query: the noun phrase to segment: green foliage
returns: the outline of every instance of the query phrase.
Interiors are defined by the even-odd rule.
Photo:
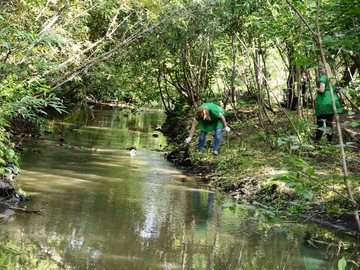
[[[5,104],[4,107],[5,110],[10,116],[15,117],[20,116],[25,119],[35,119],[40,115],[44,115],[48,114],[43,110],[49,108],[55,109],[57,112],[61,113],[65,112],[65,108],[62,104],[60,99],[53,94],[51,94],[45,98],[39,98],[31,96],[25,96],[20,99],[10,103]]]
[[[297,136],[291,135],[290,136],[284,137],[278,137],[276,141],[277,147],[281,150],[294,154],[300,154],[300,155],[304,152],[311,151],[315,149],[313,145],[305,143],[300,143],[299,139]]]
[[[343,258],[341,258],[338,262],[338,270],[345,270],[347,265],[347,263],[345,259]]]
[[[273,179],[273,181],[279,181],[284,182],[286,186],[292,189],[300,196],[308,200],[313,200],[313,195],[311,191],[312,189],[316,189],[317,185],[316,184],[317,181],[321,180],[319,176],[315,173],[315,169],[307,162],[303,159],[299,157],[292,157],[287,154],[287,160],[290,166],[281,174],[276,175]]]
[[[20,76],[15,73],[8,76],[0,83],[0,95],[2,99],[0,102],[1,107],[0,128],[0,162],[18,164],[18,158],[13,149],[13,145],[10,138],[9,133],[5,131],[5,128],[9,129],[9,124],[13,119],[20,118],[25,119],[36,124],[39,128],[43,124],[41,116],[47,115],[46,109],[52,109],[60,113],[65,112],[65,108],[62,102],[62,100],[53,93],[49,93],[49,87],[39,78],[35,77],[27,81],[20,81]]]
[[[285,1],[234,1],[213,0],[195,1],[153,1],[143,0],[129,1],[102,0],[98,1],[75,1],[68,6],[62,1],[0,1],[0,84],[1,106],[0,129],[1,148],[0,163],[16,160],[6,131],[12,118],[20,117],[41,124],[49,108],[58,112],[66,111],[61,100],[84,102],[87,98],[99,101],[124,101],[140,106],[149,105],[166,107],[170,116],[192,115],[192,108],[203,101],[220,101],[224,93],[233,87],[253,98],[251,111],[262,112],[265,108],[259,108],[260,103],[270,104],[277,91],[285,85],[290,73],[298,79],[304,71],[318,65],[319,59],[319,48],[306,25]],[[337,147],[322,147],[320,151],[308,142],[309,136],[314,130],[314,126],[310,124],[312,111],[302,111],[290,116],[293,126],[280,128],[273,132],[270,121],[246,121],[255,115],[247,116],[232,125],[234,129],[241,130],[245,125],[254,129],[246,142],[230,144],[223,140],[230,158],[217,163],[217,169],[240,173],[237,168],[245,166],[245,172],[249,173],[262,162],[259,148],[269,147],[264,142],[272,142],[271,146],[282,152],[284,157],[289,159],[287,172],[278,179],[284,182],[302,197],[311,200],[317,181],[323,179],[303,157],[310,155],[339,155]],[[344,74],[360,55],[359,38],[359,1],[344,0],[322,1],[320,9],[320,24],[326,57],[338,70],[339,77]],[[314,30],[317,7],[315,1],[292,1],[309,25]],[[353,102],[357,102],[359,73],[355,71],[347,85],[340,90]],[[232,107],[237,113],[251,103],[243,97]],[[255,79],[255,59],[263,75]],[[351,120],[348,124],[354,128],[359,127],[359,121]],[[248,143],[258,148],[248,154]],[[313,89],[316,80],[314,75],[309,85]],[[266,98],[258,103],[260,96]],[[263,95],[267,89],[270,95]],[[347,143],[348,148],[355,146]]]
[[[2,76],[6,80],[11,76],[16,76],[15,83],[41,78],[49,85],[63,74],[60,72],[76,70],[79,66],[84,65],[69,81],[58,89],[60,95],[84,98],[92,94],[97,100],[125,100],[140,104],[160,104],[164,101],[172,109],[179,98],[187,98],[188,102],[192,103],[191,97],[193,93],[196,103],[206,100],[219,100],[220,95],[231,83],[232,64],[234,51],[231,46],[231,38],[235,34],[235,45],[244,73],[249,75],[248,79],[253,80],[251,73],[252,60],[248,58],[246,50],[257,50],[273,63],[269,67],[268,81],[282,72],[276,65],[283,65],[277,60],[288,58],[299,67],[309,67],[319,59],[315,56],[318,52],[309,32],[299,18],[284,1],[246,1],[242,3],[235,1],[150,1],[144,0],[126,1],[119,6],[118,2],[113,0],[100,0],[95,5],[88,1],[78,1],[73,5],[63,7],[57,2],[46,3],[32,1],[16,5],[6,2],[1,2],[0,23],[0,53],[5,61],[1,61],[0,69],[5,72]],[[357,53],[358,27],[356,16],[359,7],[348,1],[325,2],[321,8],[327,19],[321,17],[321,27],[324,27],[324,43],[330,50],[351,50]],[[153,30],[145,33],[140,40],[114,52],[96,65],[85,65],[140,32],[149,27]],[[316,4],[312,2],[295,2],[296,6],[312,24],[316,11]],[[241,73],[235,79],[237,88],[248,87],[252,92],[253,86],[245,83]],[[246,49],[239,45],[239,39],[245,43]],[[25,20],[24,11],[28,15]]]
[[[0,269],[38,269],[42,270],[49,269],[57,269],[60,267],[58,263],[50,259],[47,259],[48,255],[38,247],[33,244],[27,243],[22,242],[21,244],[15,242],[11,238],[7,237],[6,241],[2,243],[2,245],[0,248]]]
[[[19,160],[18,156],[17,155],[13,149],[14,145],[12,143],[8,132],[6,132],[4,127],[0,127],[0,140],[1,138],[0,145],[0,167],[7,164],[8,163],[14,164],[14,165],[18,166]]]
[[[253,220],[257,222],[261,228],[268,228],[274,223],[278,220],[277,215],[277,210],[272,207],[271,206],[262,204],[256,201],[255,201],[251,204],[243,200],[241,204],[237,203],[238,204],[232,203],[226,203],[223,205],[223,209],[227,209],[233,212],[237,211],[238,212],[242,214],[243,216],[247,216],[249,220]]]
[[[286,186],[292,188],[298,195],[302,196],[306,199],[310,200],[313,198],[313,194],[312,193],[308,191],[309,186],[305,184],[301,181],[298,178],[294,173],[290,173],[277,177],[276,176],[273,180],[285,182]]]

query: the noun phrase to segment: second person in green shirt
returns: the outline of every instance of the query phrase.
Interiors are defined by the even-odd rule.
[[[332,129],[333,125],[332,125],[334,113],[331,96],[330,89],[329,80],[326,75],[326,71],[323,67],[319,69],[319,73],[320,77],[317,83],[317,95],[315,105],[315,114],[317,118],[317,122],[318,128],[316,133],[315,142],[319,142],[325,130],[327,138],[330,144],[332,141]],[[335,90],[337,89],[333,85],[333,90],[335,103],[337,111],[337,113],[341,113],[343,110],[341,106],[337,95]],[[327,131],[326,129],[331,129]]]

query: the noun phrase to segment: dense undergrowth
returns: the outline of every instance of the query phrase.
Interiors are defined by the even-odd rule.
[[[297,127],[303,125],[305,130],[299,132],[300,138],[292,133],[292,128],[287,118],[279,111],[272,121],[271,129],[267,133],[260,127],[256,113],[251,110],[243,110],[230,113],[228,120],[232,128],[231,132],[223,134],[219,156],[213,156],[211,151],[212,137],[209,133],[207,139],[207,151],[199,154],[197,148],[197,137],[188,146],[182,142],[186,138],[192,117],[188,116],[175,121],[170,116],[164,126],[165,132],[171,141],[168,158],[189,173],[198,177],[200,181],[207,184],[212,188],[225,192],[234,197],[234,206],[238,203],[255,205],[262,210],[261,220],[270,223],[275,222],[279,219],[286,219],[303,218],[356,233],[356,225],[344,183],[339,148],[337,144],[329,145],[324,140],[317,146],[311,140],[311,130],[315,126],[310,123],[297,123]],[[348,132],[344,132],[347,144],[346,151],[350,181],[356,201],[360,202],[360,172],[358,168],[360,163],[359,140],[356,136],[347,136]],[[351,134],[358,134],[358,128],[354,127]]]

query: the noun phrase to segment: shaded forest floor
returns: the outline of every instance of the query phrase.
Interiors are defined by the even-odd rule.
[[[328,145],[324,134],[321,144],[315,145],[312,140],[311,135],[307,136],[305,130],[314,130],[315,126],[313,117],[309,114],[307,123],[300,123],[290,119],[296,119],[296,111],[279,111],[271,117],[271,121],[263,121],[263,125],[267,127],[266,131],[260,127],[260,122],[256,111],[249,109],[243,109],[230,112],[227,119],[232,129],[228,134],[224,132],[218,157],[213,155],[211,150],[212,142],[212,134],[207,134],[207,152],[199,154],[197,150],[198,131],[189,146],[183,143],[191,124],[192,116],[180,119],[169,116],[164,127],[164,132],[170,142],[169,152],[167,158],[188,173],[198,178],[200,183],[227,193],[234,198],[235,202],[257,205],[268,210],[269,216],[265,217],[271,222],[274,216],[293,219],[299,217],[328,226],[334,227],[355,233],[357,228],[351,205],[345,187],[337,134],[334,135],[334,141],[332,145]],[[360,127],[354,127],[352,120],[360,121],[360,112],[350,116],[346,113],[340,114],[344,144],[349,144],[346,148],[346,157],[349,180],[356,200],[360,202]],[[305,132],[299,134],[303,142],[298,142],[294,126]]]

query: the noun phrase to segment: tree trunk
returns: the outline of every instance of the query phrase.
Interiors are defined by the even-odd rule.
[[[161,80],[161,72],[160,68],[158,69],[157,80],[158,86],[160,94],[161,99],[166,112],[169,112],[169,110],[164,98],[163,91],[162,93]]]
[[[261,58],[263,63],[263,74],[265,80],[268,76],[267,68],[266,63],[265,53],[263,49],[262,49],[260,44],[260,48],[262,52],[261,54]],[[267,95],[268,103],[266,107],[266,108],[272,112],[274,112],[274,108],[273,110],[270,94],[270,89],[268,84],[267,83],[265,84],[266,90]]]
[[[340,83],[339,84],[340,87],[347,87],[352,80],[355,73],[358,68],[356,64],[355,63],[348,67],[344,70],[344,74],[343,75]]]
[[[193,106],[197,105],[196,104],[195,96],[194,91],[194,85],[191,83],[193,82],[190,77],[189,79],[188,68],[188,62],[187,58],[188,50],[188,44],[186,44],[186,47],[182,55],[182,59],[184,83],[187,94],[187,96],[189,103]],[[191,73],[190,71],[190,75],[191,77]]]
[[[236,96],[236,88],[235,81],[237,65],[237,53],[235,41],[236,39],[236,35],[237,34],[233,33],[232,38],[232,43],[233,61],[232,69],[231,84],[231,98],[232,104],[236,105],[236,101],[237,97]]]

